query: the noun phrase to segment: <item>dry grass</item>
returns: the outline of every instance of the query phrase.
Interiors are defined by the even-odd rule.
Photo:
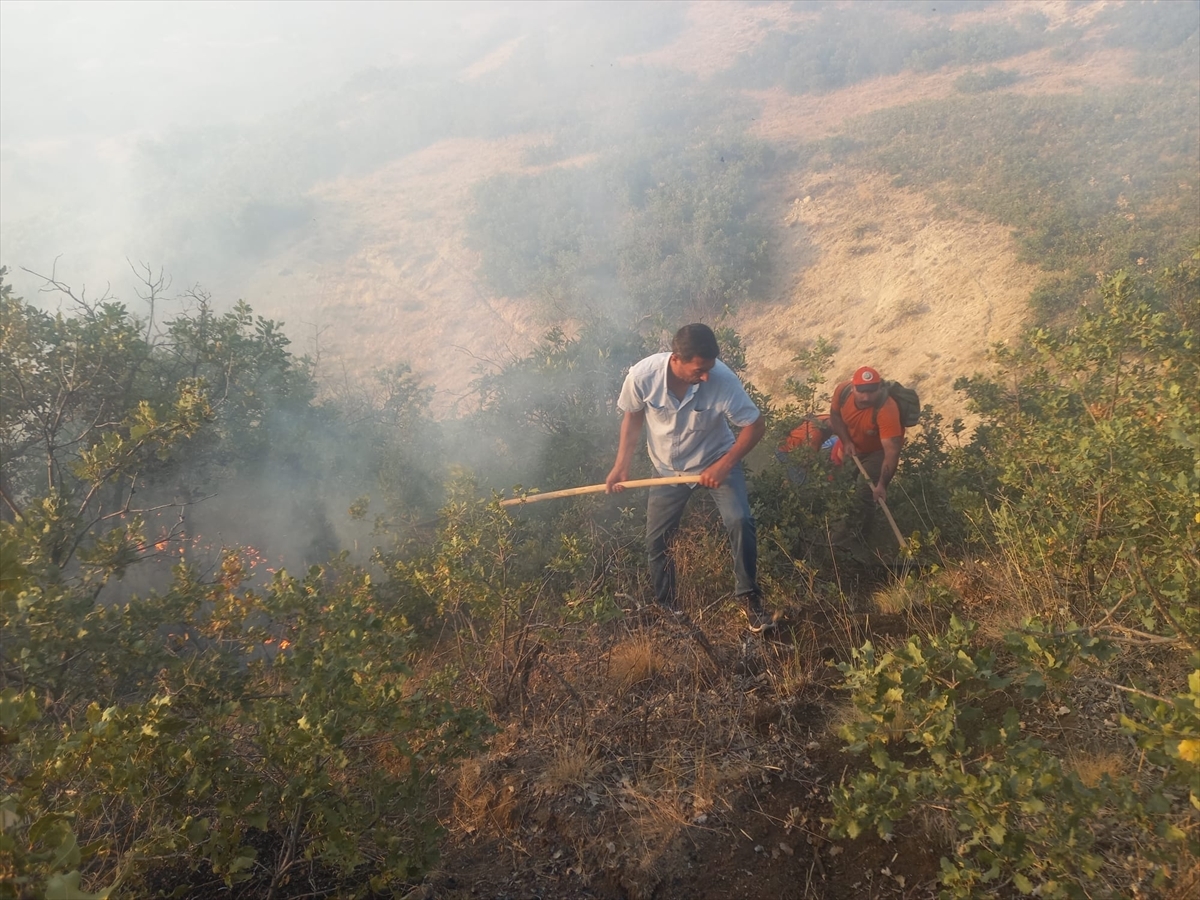
[[[485,760],[472,759],[466,761],[459,767],[457,783],[455,810],[456,824],[464,833],[471,834],[478,831],[498,833],[510,832],[518,818],[518,786],[511,777],[496,777]]]
[[[787,698],[801,695],[813,682],[811,662],[805,653],[798,647],[793,647],[788,651],[783,653],[779,665],[768,670],[771,684],[777,697]]]
[[[1175,868],[1181,874],[1177,875],[1175,887],[1166,896],[1166,900],[1191,900],[1200,894],[1200,861],[1190,854],[1185,854],[1178,862]]]
[[[859,720],[860,715],[850,700],[846,699],[828,708],[825,724],[825,731],[830,737],[839,739],[844,728]]]
[[[920,811],[919,828],[934,847],[946,849],[953,848],[960,838],[956,825],[953,818],[948,810],[927,806],[923,806]]]
[[[913,608],[920,600],[914,596],[915,592],[911,586],[901,581],[897,581],[876,592],[872,595],[872,603],[875,609],[880,613],[891,615],[901,614]]]
[[[545,782],[552,787],[585,786],[601,775],[605,766],[595,750],[580,742],[565,742],[556,748],[543,776]]]
[[[652,643],[646,635],[634,635],[614,647],[609,656],[609,674],[615,688],[622,689],[648,681],[659,672],[659,663],[654,654]]]
[[[1039,559],[996,556],[944,564],[941,574],[898,579],[874,592],[870,612],[860,613],[828,582],[771,583],[771,605],[784,613],[786,626],[777,639],[748,638],[741,613],[729,599],[729,553],[721,530],[701,503],[696,505],[680,534],[678,564],[681,596],[691,621],[653,614],[600,623],[548,624],[543,614],[536,625],[542,649],[518,699],[495,710],[501,730],[486,751],[457,770],[445,821],[450,833],[448,860],[462,860],[453,850],[511,859],[513,873],[530,860],[550,860],[577,883],[631,897],[660,897],[691,864],[688,849],[709,840],[741,847],[765,815],[785,832],[803,819],[815,824],[828,815],[827,792],[847,767],[837,733],[859,715],[844,695],[833,690],[839,679],[834,665],[869,638],[881,649],[909,634],[936,632],[948,609],[984,625],[979,639],[989,643],[1033,613],[1056,610],[1065,593],[1057,572],[1037,569]],[[1112,710],[1084,678],[1058,687],[1053,702],[1023,705],[1024,726],[1088,785],[1135,771],[1138,763],[1100,722]],[[466,703],[474,691],[499,693],[505,677],[487,643],[465,648],[460,641],[451,649],[467,676],[459,680]],[[950,812],[930,807],[904,826],[923,847],[953,848],[956,836]],[[811,799],[765,810],[780,782],[798,784],[821,773]],[[1136,864],[1115,861],[1105,875],[1112,883],[1139,877]],[[891,741],[903,741],[908,722],[901,708],[887,730]],[[1120,845],[1135,847],[1139,839],[1121,832]],[[781,833],[799,856],[807,851]]]
[[[1070,583],[1054,562],[1039,551],[1035,542],[1009,537],[1001,545],[1012,549],[988,557],[983,565],[975,567],[969,576],[977,582],[972,592],[981,602],[974,603],[970,609],[973,618],[979,623],[981,636],[989,640],[999,640],[1009,631],[1021,628],[1028,619],[1038,617],[1053,621],[1070,609]]]
[[[717,576],[728,577],[724,545],[719,536],[695,542],[721,554],[689,547],[680,581],[709,573],[708,582],[693,586],[691,608],[716,656],[702,650],[689,626],[670,617],[563,626],[563,640],[544,639],[544,655],[530,674],[523,703],[499,710],[501,731],[487,751],[457,769],[447,823],[454,844],[511,859],[514,873],[530,859],[552,860],[581,885],[609,885],[623,897],[658,897],[690,865],[686,849],[715,834],[732,846],[744,841],[757,820],[745,801],[763,802],[779,782],[811,779],[810,752],[828,753],[841,744],[839,732],[859,716],[850,701],[828,689],[838,678],[819,658],[824,650],[841,660],[866,637],[883,646],[905,633],[935,630],[938,613],[950,605],[995,633],[1039,607],[1035,590],[1053,583],[1051,576],[1022,572],[1014,559],[993,558],[950,565],[939,576],[896,581],[874,594],[874,614],[854,614],[842,599],[825,592],[806,599],[803,613],[776,594],[775,603],[788,611],[788,641],[747,640],[740,614],[713,586]],[[1021,713],[1028,728],[1089,786],[1135,771],[1138,763],[1098,722],[1102,712],[1082,681],[1065,685],[1051,706],[1030,705]],[[938,854],[954,847],[957,835],[950,811],[927,805],[906,824],[910,838]],[[822,796],[846,765],[839,754],[812,804],[772,810],[783,832],[829,815]],[[1107,866],[1103,878],[1112,885],[1137,883],[1150,870],[1123,855]],[[501,679],[481,646],[475,682]],[[891,741],[903,741],[909,724],[900,708],[887,730]],[[880,611],[892,619],[889,632],[871,632]],[[1052,710],[1061,702],[1072,709],[1069,721]],[[1122,833],[1121,844],[1136,847],[1138,837]],[[1100,736],[1081,742],[1084,732]]]
[[[1068,748],[1067,761],[1085,785],[1095,788],[1105,776],[1114,779],[1126,772],[1128,767],[1125,755],[1111,750],[1102,750],[1095,753]]]
[[[778,264],[776,279],[765,292],[763,301],[738,309],[734,323],[747,349],[748,375],[761,389],[782,396],[786,377],[795,375],[794,348],[814,334],[830,337],[839,347],[826,389],[871,358],[888,361],[887,376],[908,383],[917,367],[930,373],[921,395],[948,418],[967,415],[964,397],[951,388],[955,376],[985,366],[988,346],[1018,336],[1038,277],[1035,268],[1020,261],[1009,229],[966,212],[952,219],[920,192],[896,188],[885,176],[846,168],[833,161],[829,169],[816,174],[788,174],[763,199],[762,219],[774,225]],[[920,351],[933,351],[939,357],[930,360]],[[851,322],[871,322],[867,327],[851,327]],[[863,222],[878,230],[865,231]],[[875,252],[863,253],[869,243]]]
[[[812,709],[829,705],[814,670],[812,654],[795,645],[747,637],[743,616],[714,586],[731,578],[725,537],[701,516],[692,516],[679,564],[681,588],[688,583],[689,609],[704,628],[667,617],[565,626],[563,640],[547,640],[520,702],[496,710],[500,731],[487,751],[457,768],[445,821],[453,843],[496,841],[521,858],[538,844],[583,882],[602,877],[631,897],[657,896],[690,835],[727,832],[731,844],[743,839],[730,820],[738,796],[766,785],[764,779],[805,772],[806,746],[825,737],[823,714],[812,720]],[[481,644],[473,677],[459,680],[464,689],[482,682],[497,692],[502,676]],[[717,532],[692,542],[692,530]],[[806,703],[804,721],[794,712]]]
[[[732,563],[728,542],[714,504],[707,496],[702,495],[692,501],[675,543],[679,601],[682,608],[698,621],[702,621],[714,611],[714,604],[721,595],[733,591]]]

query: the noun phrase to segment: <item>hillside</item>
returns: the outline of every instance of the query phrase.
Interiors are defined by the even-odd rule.
[[[365,69],[323,94],[234,127],[208,124],[142,142],[134,157],[142,224],[190,275],[211,265],[214,280],[178,294],[147,264],[132,303],[50,282],[32,299],[0,268],[0,634],[0,898],[176,896],[208,900],[758,900],[1191,900],[1200,894],[1200,540],[1200,3],[930,0],[699,3],[465,4],[430,41],[439,51]],[[688,512],[665,538],[676,575],[668,608],[646,558],[651,491],[545,493],[604,480],[618,451],[616,396],[630,366],[694,320],[708,321],[771,414],[745,469],[751,520],[726,533],[710,490],[687,491]],[[862,362],[914,387],[935,411],[908,432],[880,516],[855,466],[809,444],[773,456],[777,441]],[[629,477],[653,474],[640,449]],[[336,23],[346,4],[313,5]]]
[[[990,345],[1017,337],[1026,318],[1029,294],[1040,276],[1035,268],[1019,261],[1006,228],[966,213],[953,218],[916,192],[891,187],[886,177],[839,167],[814,179],[803,177],[782,186],[773,213],[784,280],[774,296],[739,313],[736,325],[746,341],[751,377],[764,389],[779,394],[787,377],[795,375],[794,355],[822,335],[841,347],[831,371],[840,378],[862,364],[874,364],[887,376],[917,387],[924,398],[949,418],[964,412],[952,386],[956,377],[982,369]]]
[[[733,320],[746,343],[750,377],[767,390],[779,391],[796,350],[822,335],[839,344],[834,378],[867,359],[921,387],[924,397],[951,417],[964,411],[951,386],[955,378],[977,370],[990,343],[1015,337],[1027,317],[1027,298],[1041,277],[1037,268],[1021,260],[1008,229],[987,217],[892,186],[886,177],[832,163],[823,172],[782,167],[764,187],[757,217],[770,234],[772,278]],[[309,193],[318,210],[313,232],[262,264],[244,290],[266,314],[286,319],[297,342],[319,353],[324,373],[336,379],[406,360],[438,389],[442,409],[464,394],[480,361],[500,362],[525,352],[551,323],[522,296],[500,296],[479,276],[480,256],[468,248],[465,233],[474,186],[499,173],[532,175],[545,167],[529,164],[530,152],[553,143],[553,135],[531,132],[501,139],[442,140],[369,173],[321,183]],[[953,95],[955,80],[972,67],[883,76],[820,95],[789,94],[779,90],[745,90],[745,101],[757,110],[749,132],[784,154],[809,142],[835,136],[865,113]],[[775,26],[805,20],[783,5],[698,4],[691,7],[686,31],[668,46],[622,64],[670,65],[711,79]],[[1024,94],[1078,93],[1133,82],[1129,53],[1097,48],[1064,60],[1043,49],[1005,60],[1005,68],[1020,75],[1007,90]],[[522,51],[510,40],[464,72],[464,78],[481,79]],[[595,156],[582,156],[556,164],[588,170]],[[1061,3],[1049,12],[1063,17],[1071,7]]]

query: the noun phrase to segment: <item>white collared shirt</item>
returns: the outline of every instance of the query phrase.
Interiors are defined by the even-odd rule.
[[[660,476],[698,474],[726,453],[735,442],[730,426],[745,427],[754,423],[761,416],[759,411],[732,370],[718,359],[706,382],[690,386],[682,399],[677,399],[668,388],[669,351],[647,357],[632,366],[626,376],[617,406],[623,412],[645,412],[648,453]]]

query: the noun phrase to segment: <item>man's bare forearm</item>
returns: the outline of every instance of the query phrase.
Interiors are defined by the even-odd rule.
[[[645,411],[626,412],[622,420],[616,461],[606,480],[608,492],[622,489],[615,486],[621,482],[627,480],[632,463],[634,453],[639,442],[645,422]]]
[[[645,419],[645,412],[639,411],[637,412],[627,412],[622,420],[616,465],[621,466],[627,469],[632,465],[633,456],[641,437]]]
[[[853,443],[849,435],[845,422],[836,406],[831,406],[829,420],[829,424],[832,431],[841,441],[844,447],[852,447]]]
[[[883,487],[887,487],[897,471],[900,451],[900,440],[896,438],[889,438],[883,442],[884,457],[878,484]]]

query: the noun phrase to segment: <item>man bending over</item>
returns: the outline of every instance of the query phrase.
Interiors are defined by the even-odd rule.
[[[857,509],[846,521],[839,524],[830,535],[833,544],[846,547],[855,539],[864,537],[871,526],[877,504],[886,501],[888,487],[896,471],[905,432],[896,401],[887,394],[880,373],[872,367],[862,366],[856,370],[851,380],[838,385],[833,394],[829,424],[842,442],[845,456],[858,456],[871,481],[861,481],[856,492]]]

